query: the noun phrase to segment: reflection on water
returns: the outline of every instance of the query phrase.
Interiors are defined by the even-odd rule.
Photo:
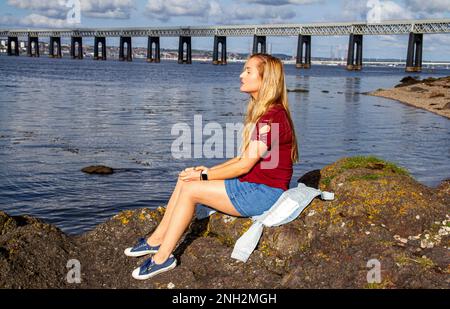
[[[225,129],[225,124],[242,122],[248,98],[245,94],[239,92],[239,80],[242,64],[231,64],[221,66],[199,63],[180,65],[174,62],[151,64],[138,60],[128,63],[114,61],[100,62],[63,59],[0,57],[0,188],[0,209],[14,215],[28,213],[56,224],[66,232],[78,233],[91,228],[121,210],[142,207],[156,207],[166,203],[174,186],[178,172],[185,167],[200,164],[209,166],[221,162],[225,158],[175,160],[170,153],[171,145],[177,136],[171,136],[171,128],[177,123],[185,122],[193,128],[194,115],[202,114],[203,126],[212,121],[217,122]],[[286,65],[286,82],[289,89],[303,89],[307,92],[289,92],[290,106],[298,138],[301,162],[295,166],[291,187],[304,172],[322,167],[344,156],[373,154],[394,162],[409,169],[416,179],[433,187],[450,174],[449,136],[450,122],[443,117],[386,99],[362,95],[366,91],[394,86],[406,74],[398,68],[364,68],[362,72],[347,72],[341,67],[314,66],[309,70],[298,70],[292,65]],[[104,164],[116,168],[116,173],[109,176],[86,175],[80,171],[83,167],[94,164]],[[448,71],[439,71],[432,76],[450,75]]]
[[[346,102],[350,103],[351,102],[355,102],[355,103],[359,102],[361,77],[346,77],[345,80],[345,96]]]

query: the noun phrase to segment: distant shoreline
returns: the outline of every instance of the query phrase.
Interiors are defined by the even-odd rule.
[[[381,67],[385,68],[389,67],[394,68],[405,68],[405,62],[381,62],[373,61],[371,62],[364,62],[362,67]],[[428,63],[424,62],[422,66],[423,72],[426,73],[428,72],[425,70],[446,69],[450,70],[450,63],[442,62],[432,62]],[[326,60],[313,60],[311,64],[314,65],[346,67],[346,61]],[[227,63],[244,63],[247,59],[227,59]],[[192,62],[211,62],[212,64],[212,59],[196,58],[192,58]],[[280,60],[285,64],[292,65],[296,65],[296,60],[284,60]],[[161,58],[161,61],[178,61],[178,58]],[[107,59],[110,61],[118,61],[118,57],[111,57]],[[145,60],[147,57],[136,57],[136,56],[132,59],[138,59]],[[92,60],[92,56],[85,56],[85,60]],[[9,57],[4,53],[0,53],[0,57]],[[69,56],[63,55],[63,59],[71,59]],[[44,53],[41,57],[47,58],[49,56]],[[22,55],[20,57],[28,57],[26,55]]]
[[[397,85],[393,88],[387,89],[380,89],[367,93],[370,95],[391,99],[419,108],[426,110],[447,118],[450,119],[450,76],[440,78],[430,78],[423,80],[419,80],[409,77],[402,79],[402,83]]]

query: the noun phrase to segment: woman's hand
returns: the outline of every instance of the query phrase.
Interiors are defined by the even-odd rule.
[[[201,170],[194,170],[194,168],[188,168],[183,171],[179,173],[179,178],[184,181],[198,181],[200,180],[200,176]]]
[[[193,168],[195,169],[193,170],[200,171],[198,170],[202,171],[204,170],[208,171],[208,168],[204,166],[197,166]]]

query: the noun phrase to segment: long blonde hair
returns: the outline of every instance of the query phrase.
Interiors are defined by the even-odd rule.
[[[289,108],[283,63],[279,59],[268,54],[256,53],[247,58],[247,62],[253,58],[257,58],[259,62],[257,69],[262,80],[262,84],[258,92],[257,100],[250,96],[244,123],[244,128],[242,136],[242,141],[241,154],[245,151],[249,144],[252,130],[261,117],[275,104],[281,104],[285,110],[289,121],[292,133],[292,144],[291,159],[293,163],[298,162],[298,147],[294,127]]]

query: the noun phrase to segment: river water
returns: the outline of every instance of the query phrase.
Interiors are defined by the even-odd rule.
[[[172,61],[164,61],[158,64],[147,63],[140,59],[130,62],[14,57],[2,56],[0,60],[0,209],[11,215],[31,214],[53,223],[69,234],[81,233],[104,221],[121,210],[165,205],[174,187],[178,172],[183,168],[194,165],[210,166],[226,160],[226,146],[220,158],[194,157],[193,147],[191,158],[175,158],[170,148],[180,134],[171,134],[173,127],[182,123],[194,130],[194,116],[201,117],[203,126],[214,121],[223,127],[223,140],[233,140],[233,136],[225,134],[225,123],[242,123],[248,95],[239,91],[242,63],[230,63],[225,66],[215,66],[210,63],[195,62],[191,65],[180,65]],[[418,181],[429,186],[435,186],[450,176],[450,121],[443,117],[387,99],[368,96],[361,93],[379,88],[392,87],[407,75],[402,68],[380,67],[366,67],[360,72],[348,72],[342,67],[316,65],[309,70],[297,70],[294,65],[285,65],[288,89],[301,88],[308,92],[289,92],[289,101],[299,144],[300,162],[295,165],[291,186],[295,186],[297,179],[308,171],[321,168],[344,156],[375,155],[407,168]],[[116,168],[116,173],[108,176],[89,175],[79,171],[85,166],[103,164]],[[416,74],[422,78],[450,75],[450,70],[434,70]]]

